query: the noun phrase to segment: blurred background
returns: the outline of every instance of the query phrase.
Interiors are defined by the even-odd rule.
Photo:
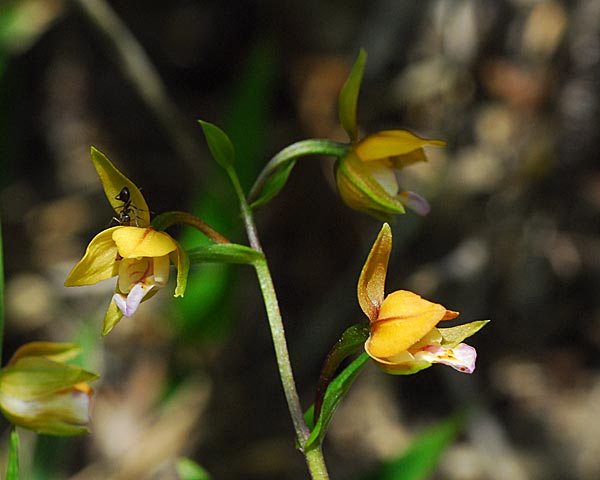
[[[99,148],[141,188],[153,213],[174,209],[193,211],[235,242],[246,243],[235,198],[223,173],[210,157],[196,119],[212,121],[228,131],[238,151],[238,170],[246,190],[269,158],[286,145],[311,136],[346,140],[337,118],[337,95],[361,46],[369,53],[357,113],[362,135],[388,128],[406,128],[423,136],[448,140],[448,148],[428,150],[429,162],[401,172],[401,184],[428,197],[433,211],[423,219],[409,212],[394,223],[394,249],[387,281],[387,290],[410,289],[461,313],[461,322],[490,318],[493,322],[469,341],[479,350],[477,370],[471,377],[437,366],[411,377],[389,377],[368,364],[334,418],[323,450],[333,479],[359,479],[380,463],[400,455],[419,433],[464,409],[470,414],[464,428],[442,458],[431,478],[453,480],[600,479],[600,175],[597,151],[600,133],[600,3],[596,0],[400,0],[260,1],[176,0],[169,2],[82,0],[3,0],[0,4],[0,196],[5,259],[7,324],[3,364],[20,344],[34,340],[77,341],[86,349],[80,363],[103,376],[95,385],[92,434],[71,440],[22,434],[22,479],[175,479],[174,460],[182,455],[194,459],[218,479],[307,479],[303,458],[294,450],[293,431],[277,375],[266,319],[252,268],[205,265],[194,268],[185,298],[173,300],[167,288],[101,341],[101,324],[115,283],[68,289],[62,283],[92,237],[111,222],[112,213],[89,157],[90,144]],[[311,405],[323,358],[345,328],[364,319],[355,299],[357,274],[382,223],[345,207],[336,194],[330,158],[310,157],[300,160],[283,192],[255,214],[281,303],[303,407]],[[173,232],[188,247],[204,241],[188,229]],[[3,420],[1,444],[7,445],[8,424]]]

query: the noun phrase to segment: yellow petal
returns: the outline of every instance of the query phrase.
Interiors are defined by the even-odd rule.
[[[118,253],[116,244],[113,240],[113,234],[123,227],[113,227],[103,231],[94,237],[88,246],[84,256],[74,267],[68,276],[64,284],[66,286],[78,286],[94,284],[106,279],[110,278],[116,275],[115,261]]]
[[[147,282],[148,278],[153,275],[154,257],[144,257],[140,258],[125,258],[120,262],[119,269],[119,276],[117,284],[118,292],[122,294],[128,294],[133,286],[137,283],[142,283]],[[168,256],[161,257],[162,258],[167,260],[167,269],[168,267]]]
[[[118,253],[124,258],[155,257],[164,256],[177,249],[177,243],[166,233],[157,231],[151,228],[145,228],[124,226],[114,231],[112,238],[117,245]]]
[[[391,157],[389,158],[392,168],[401,169],[411,165],[415,163],[428,161],[423,148],[420,148],[412,152],[397,156]]]
[[[132,219],[135,218],[138,226],[146,226],[150,225],[150,212],[147,204],[143,196],[137,186],[115,167],[105,155],[94,147],[91,147],[91,156],[95,167],[101,180],[107,198],[111,205],[119,216],[124,208],[124,202],[116,198],[124,187],[128,187],[130,194],[130,203],[132,211]]]
[[[361,271],[357,288],[358,301],[360,306],[363,311],[371,321],[375,321],[380,307],[384,301],[384,289],[387,269],[392,243],[392,234],[389,224],[384,223],[374,243],[366,261]]]
[[[354,147],[355,151],[362,161],[366,162],[390,157],[394,157],[409,154],[427,145],[438,146],[445,146],[446,142],[439,140],[434,140],[424,139],[404,130],[385,130],[368,136],[363,139]]]
[[[389,165],[389,161],[387,159],[382,161],[373,161],[365,164],[370,174],[380,186],[384,189],[386,193],[392,197],[395,197],[398,193],[399,187],[395,172]]]
[[[371,335],[364,348],[371,357],[383,359],[392,357],[406,350],[419,341],[433,329],[444,317],[447,310],[442,305],[427,301],[415,293],[407,291],[396,291],[386,297],[380,309],[378,319],[371,324]]]

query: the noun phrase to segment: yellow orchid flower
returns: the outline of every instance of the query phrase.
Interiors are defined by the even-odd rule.
[[[87,382],[96,378],[97,375],[64,363],[78,354],[80,348],[76,345],[44,342],[33,342],[22,346],[16,351],[6,367],[0,370],[0,408],[5,416],[14,424],[43,434],[60,435],[75,435],[88,432],[89,414],[89,401],[93,392]]]
[[[150,217],[147,205],[139,189],[129,180],[98,150],[92,147],[92,159],[102,181],[106,195],[118,216],[116,219],[122,224],[105,230],[94,237],[88,246],[84,256],[74,267],[65,281],[65,286],[80,286],[94,284],[118,275],[117,287],[104,320],[103,335],[107,335],[123,316],[129,317],[134,314],[141,302],[148,299],[167,283],[169,277],[170,263],[176,264],[177,272],[176,298],[184,294],[189,266],[189,260],[187,254],[175,240],[165,232],[157,231],[150,226]]]
[[[370,320],[370,334],[365,344],[365,351],[385,371],[396,374],[413,374],[436,363],[444,364],[462,372],[471,373],[475,370],[476,352],[474,348],[461,342],[481,329],[488,321],[478,321],[450,328],[437,328],[439,322],[456,318],[460,313],[447,309],[441,305],[424,299],[417,294],[406,290],[401,290],[385,295],[384,287],[392,241],[391,229],[388,224],[384,224],[374,244],[360,275],[357,291],[360,307]]]
[[[368,136],[359,141],[356,118],[356,105],[366,57],[366,53],[362,49],[340,94],[339,101],[339,112],[340,120],[351,141],[351,146],[346,155],[338,159],[335,166],[336,181],[340,195],[345,203],[350,207],[382,219],[387,219],[393,215],[405,213],[405,206],[422,215],[428,214],[430,208],[426,200],[418,194],[408,191],[401,191],[395,172],[416,162],[427,161],[423,147],[428,146],[445,146],[446,141],[425,139],[404,130],[386,130]]]

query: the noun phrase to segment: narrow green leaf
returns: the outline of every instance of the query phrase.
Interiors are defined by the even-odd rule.
[[[278,153],[269,161],[260,174],[252,188],[248,198],[251,208],[255,208],[264,205],[278,194],[286,183],[293,168],[300,157],[311,155],[317,155],[332,156],[340,158],[345,156],[350,147],[348,144],[324,139],[307,139],[295,143],[285,148]]]
[[[343,360],[357,351],[365,342],[369,335],[369,328],[365,323],[352,326],[345,330],[340,338],[328,354],[325,360],[320,376],[316,391],[316,396],[314,404],[314,422],[316,423],[320,414],[327,388],[331,381],[335,372]]]
[[[275,169],[265,182],[260,195],[249,205],[253,209],[264,205],[267,203],[279,193],[285,185],[289,177],[292,170],[296,163],[296,159],[289,159],[289,160],[280,164],[276,170]]]
[[[231,141],[225,132],[214,124],[205,121],[199,120],[212,155],[220,166],[227,170],[233,167],[235,159],[235,150]]]
[[[191,264],[206,263],[223,263],[246,264],[251,264],[264,258],[262,253],[247,246],[230,243],[228,244],[211,244],[199,246],[191,249],[187,251]]]
[[[339,118],[342,125],[353,143],[357,141],[358,137],[356,115],[358,97],[363,75],[366,58],[366,53],[364,49],[361,49],[348,77],[339,95]]]
[[[458,433],[462,430],[464,423],[464,414],[457,414],[429,429],[420,435],[402,455],[395,459],[382,465],[373,472],[365,477],[364,480],[422,480],[428,478],[438,464],[440,458],[446,449],[451,445]]]
[[[195,462],[187,458],[179,458],[176,463],[175,467],[180,480],[211,480],[211,477],[207,471]]]
[[[10,434],[10,446],[6,476],[6,480],[19,480],[19,439],[18,434],[15,427],[13,427]]]
[[[314,405],[309,408],[305,414],[305,420],[311,429],[311,433],[304,447],[306,451],[321,444],[325,436],[327,429],[335,411],[343,398],[345,397],[355,379],[370,357],[365,352],[358,357],[335,378],[328,386],[323,403],[320,415],[316,424],[313,423],[314,415]]]

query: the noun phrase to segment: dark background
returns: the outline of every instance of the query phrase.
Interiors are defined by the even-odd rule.
[[[167,288],[101,342],[101,324],[114,284],[68,289],[61,284],[93,235],[109,224],[112,214],[89,158],[89,145],[98,147],[141,188],[153,212],[175,209],[194,211],[235,242],[246,243],[232,189],[209,155],[197,118],[217,123],[229,133],[238,151],[238,169],[246,190],[269,157],[287,145],[307,137],[346,139],[337,119],[337,95],[361,46],[368,54],[358,113],[362,135],[388,128],[406,128],[426,137],[447,139],[447,149],[428,149],[429,162],[401,172],[401,184],[429,198],[433,212],[423,219],[411,213],[396,219],[387,290],[410,289],[461,313],[462,322],[489,318],[493,322],[468,342],[478,348],[478,370],[470,377],[438,366],[411,377],[390,377],[368,365],[333,420],[324,451],[332,478],[358,478],[380,461],[400,454],[415,435],[464,407],[471,415],[462,435],[441,461],[435,479],[597,479],[600,475],[599,277],[600,271],[600,174],[598,167],[600,64],[600,5],[597,1],[469,0],[237,1],[107,2],[147,56],[151,71],[128,71],[141,52],[91,16],[82,1],[25,1],[0,3],[0,166],[7,305],[4,363],[19,345],[30,340],[78,341],[86,348],[81,364],[102,374],[93,405],[93,434],[73,440],[41,438],[22,432],[24,478],[174,478],[173,461],[181,455],[195,459],[217,478],[272,479],[308,478],[301,455],[294,451],[293,432],[276,372],[264,310],[250,267],[196,266],[185,299],[172,300]],[[332,159],[313,157],[300,160],[283,192],[255,216],[278,291],[302,404],[309,407],[323,358],[345,327],[364,320],[355,297],[357,274],[382,223],[346,208],[335,193]],[[186,231],[173,231],[189,247],[200,239]],[[126,51],[126,63],[113,42]]]

